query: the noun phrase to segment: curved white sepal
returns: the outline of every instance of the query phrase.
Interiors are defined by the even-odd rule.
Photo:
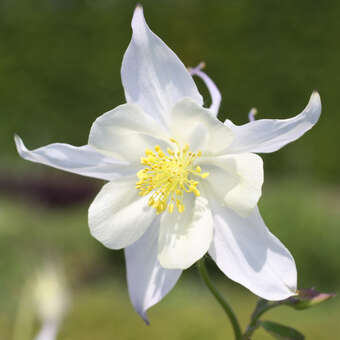
[[[284,245],[268,230],[263,221],[257,208],[249,217],[243,218],[230,210],[225,208],[215,208],[213,213],[214,215],[214,238],[209,253],[223,273],[231,279],[239,283],[247,288],[255,294],[265,299],[274,301],[285,299],[296,294],[297,286],[297,275],[296,266],[293,257]]]
[[[89,145],[77,147],[71,145],[60,143],[49,144],[49,145],[33,150],[28,150],[19,136],[15,135],[15,141],[17,150],[20,156],[26,160],[50,166],[55,168],[85,176],[97,178],[105,180],[112,180],[126,174],[130,170],[127,162],[120,161],[102,154]]]
[[[281,148],[287,144],[296,140],[313,127],[319,119],[321,112],[321,101],[318,93],[314,92],[311,97],[307,106],[302,112],[293,118],[280,120],[278,119],[266,119],[256,120],[240,126],[236,126],[229,120],[225,122],[225,125],[231,127],[235,135],[235,139],[228,149],[228,153],[240,153],[245,152],[266,153],[273,152]]]
[[[139,240],[125,249],[125,254],[127,273],[128,288],[131,301],[135,309],[148,325],[149,322],[146,311],[161,300],[173,288],[180,276],[182,271],[173,269],[166,269],[161,266],[157,258],[158,248],[159,219],[156,219],[151,226]]]
[[[184,97],[189,97],[202,106],[203,101],[191,76],[183,64],[173,51],[156,35],[149,28],[145,20],[142,7],[138,5],[134,12],[132,23],[133,35],[127,50],[124,55],[121,72],[122,81],[124,88],[127,102],[136,103],[142,107],[145,112],[160,122],[166,125],[170,111],[174,104]]]

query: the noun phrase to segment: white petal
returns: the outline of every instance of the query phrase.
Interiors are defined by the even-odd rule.
[[[155,210],[149,207],[147,203],[148,196],[140,197],[135,187],[136,177],[122,178],[118,180],[107,183],[103,187],[90,206],[88,215],[90,231],[93,236],[107,247],[113,249],[118,249],[123,248],[131,244],[140,238],[152,222],[155,216]]]
[[[166,136],[166,131],[149,116],[145,114],[141,108],[134,104],[123,104],[97,118],[91,128],[89,139],[89,145],[91,145],[100,151],[126,161],[139,163],[141,156],[144,156],[145,148],[152,148],[158,144],[165,148],[168,144],[162,141],[162,136]]]
[[[189,143],[191,151],[201,151],[205,154],[219,154],[232,143],[233,137],[231,129],[220,122],[217,118],[212,116],[211,112],[207,109],[203,108],[190,99],[186,98],[175,105],[171,113],[170,131],[173,137],[179,140],[181,144]]]
[[[212,103],[209,109],[215,116],[217,116],[219,109],[221,101],[221,94],[215,83],[213,81],[206,73],[201,70],[205,66],[204,63],[200,63],[197,67],[193,68],[189,68],[189,71],[191,75],[195,75],[201,78],[207,87],[210,94]]]
[[[123,60],[121,74],[127,102],[138,103],[144,110],[147,113],[159,121],[165,124],[167,120],[167,116],[174,104],[184,97],[190,97],[199,104],[203,103],[202,99],[193,80],[188,71],[179,59],[160,38],[153,33],[145,22],[142,6],[137,6],[135,10],[132,22],[133,35],[130,43]]]
[[[203,184],[208,184],[214,195],[220,200],[221,204],[224,204],[242,216],[245,217],[251,213],[256,206],[261,196],[261,190],[263,182],[263,161],[259,155],[248,153],[236,154],[217,157],[207,157],[200,160],[196,163],[200,165],[204,172],[209,172],[209,176],[204,180]]]
[[[175,212],[171,214],[165,212],[161,219],[161,225],[159,241],[159,250],[158,259],[163,267],[171,269],[185,269],[189,267],[198,260],[208,251],[213,235],[213,224],[211,212],[208,205],[208,201],[204,197],[200,196],[195,198],[187,194],[184,200],[185,207],[185,211],[182,213]]]
[[[107,180],[111,180],[127,174],[131,171],[135,171],[128,163],[103,155],[89,145],[77,147],[71,145],[60,143],[51,144],[31,151],[27,149],[22,140],[19,136],[15,136],[15,141],[18,153],[23,158],[30,161],[50,166],[55,168],[85,176]]]
[[[296,294],[297,280],[296,266],[293,258],[290,253],[285,247],[266,227],[257,209],[248,218],[243,218],[225,208],[214,210],[214,239],[209,252],[220,269],[231,279],[243,285],[257,295],[268,300],[281,300]]]
[[[321,115],[321,101],[318,93],[314,92],[311,97],[309,102],[305,109],[298,115],[292,118],[280,120],[276,119],[275,120],[265,119],[253,121],[241,126],[237,126],[228,121],[224,123],[231,128],[235,134],[235,139],[228,149],[228,152],[237,152],[235,153],[247,152],[266,153],[273,152],[281,148],[287,144],[294,141],[300,137],[315,125]]]
[[[136,242],[125,249],[128,288],[131,301],[135,309],[148,325],[149,322],[146,311],[161,300],[173,288],[181,274],[182,270],[166,269],[161,266],[157,258],[158,249],[159,219],[157,218],[141,238]]]

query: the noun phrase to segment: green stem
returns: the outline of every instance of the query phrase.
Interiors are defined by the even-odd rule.
[[[197,267],[200,274],[204,282],[210,291],[224,310],[228,317],[232,325],[235,337],[235,340],[241,340],[243,339],[241,329],[238,321],[234,312],[229,304],[219,292],[216,288],[212,282],[210,278],[204,261],[204,257],[197,262]]]
[[[31,297],[31,283],[28,281],[22,289],[17,312],[14,324],[12,339],[17,340],[30,339],[34,323],[34,316]]]
[[[251,320],[243,336],[243,339],[246,340],[250,339],[250,338],[254,332],[259,326],[258,322],[261,316],[266,312],[283,304],[280,302],[269,303],[262,299],[259,299],[259,300],[255,309],[252,315]]]

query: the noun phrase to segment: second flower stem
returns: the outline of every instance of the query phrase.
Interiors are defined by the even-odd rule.
[[[244,338],[246,339],[250,339],[253,334],[259,326],[259,320],[262,315],[266,312],[283,304],[280,301],[278,302],[269,303],[268,301],[261,299],[259,299],[257,305],[253,314],[251,318],[251,321],[246,330],[244,334]]]
[[[232,325],[233,330],[234,332],[235,340],[241,340],[243,339],[241,329],[238,321],[235,314],[232,309],[228,302],[226,300],[220,293],[214,285],[211,280],[208,273],[205,263],[204,257],[202,257],[197,263],[197,267],[201,277],[208,288],[213,295],[221,306],[227,315]]]

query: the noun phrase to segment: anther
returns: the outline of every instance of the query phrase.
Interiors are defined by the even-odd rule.
[[[172,203],[170,203],[168,207],[168,209],[169,213],[173,213],[174,208],[174,204]]]
[[[185,209],[183,202],[183,196],[184,192],[192,193],[196,196],[200,196],[200,192],[197,187],[199,184],[196,177],[205,178],[210,174],[206,172],[202,174],[200,166],[194,166],[194,161],[203,154],[201,152],[193,153],[189,151],[189,145],[185,144],[182,148],[176,139],[172,138],[169,140],[176,145],[174,148],[167,148],[165,153],[159,145],[154,146],[154,151],[150,149],[145,149],[145,156],[141,157],[141,163],[146,167],[137,172],[138,181],[136,183],[136,187],[139,191],[139,195],[145,196],[152,192],[152,194],[148,201],[148,205],[156,210],[157,215],[165,211],[169,213],[173,213],[175,209],[181,214]],[[196,176],[195,180],[191,176]]]
[[[206,178],[209,176],[209,172],[204,172],[206,173],[201,174],[201,178],[205,179]]]
[[[196,187],[193,191],[193,192],[195,195],[196,196],[200,196],[200,192]]]
[[[145,149],[147,150],[145,152],[146,156],[154,155],[153,151],[149,149]]]
[[[183,149],[183,152],[184,154],[187,153],[188,149],[189,151],[189,146],[190,145],[186,144]]]

